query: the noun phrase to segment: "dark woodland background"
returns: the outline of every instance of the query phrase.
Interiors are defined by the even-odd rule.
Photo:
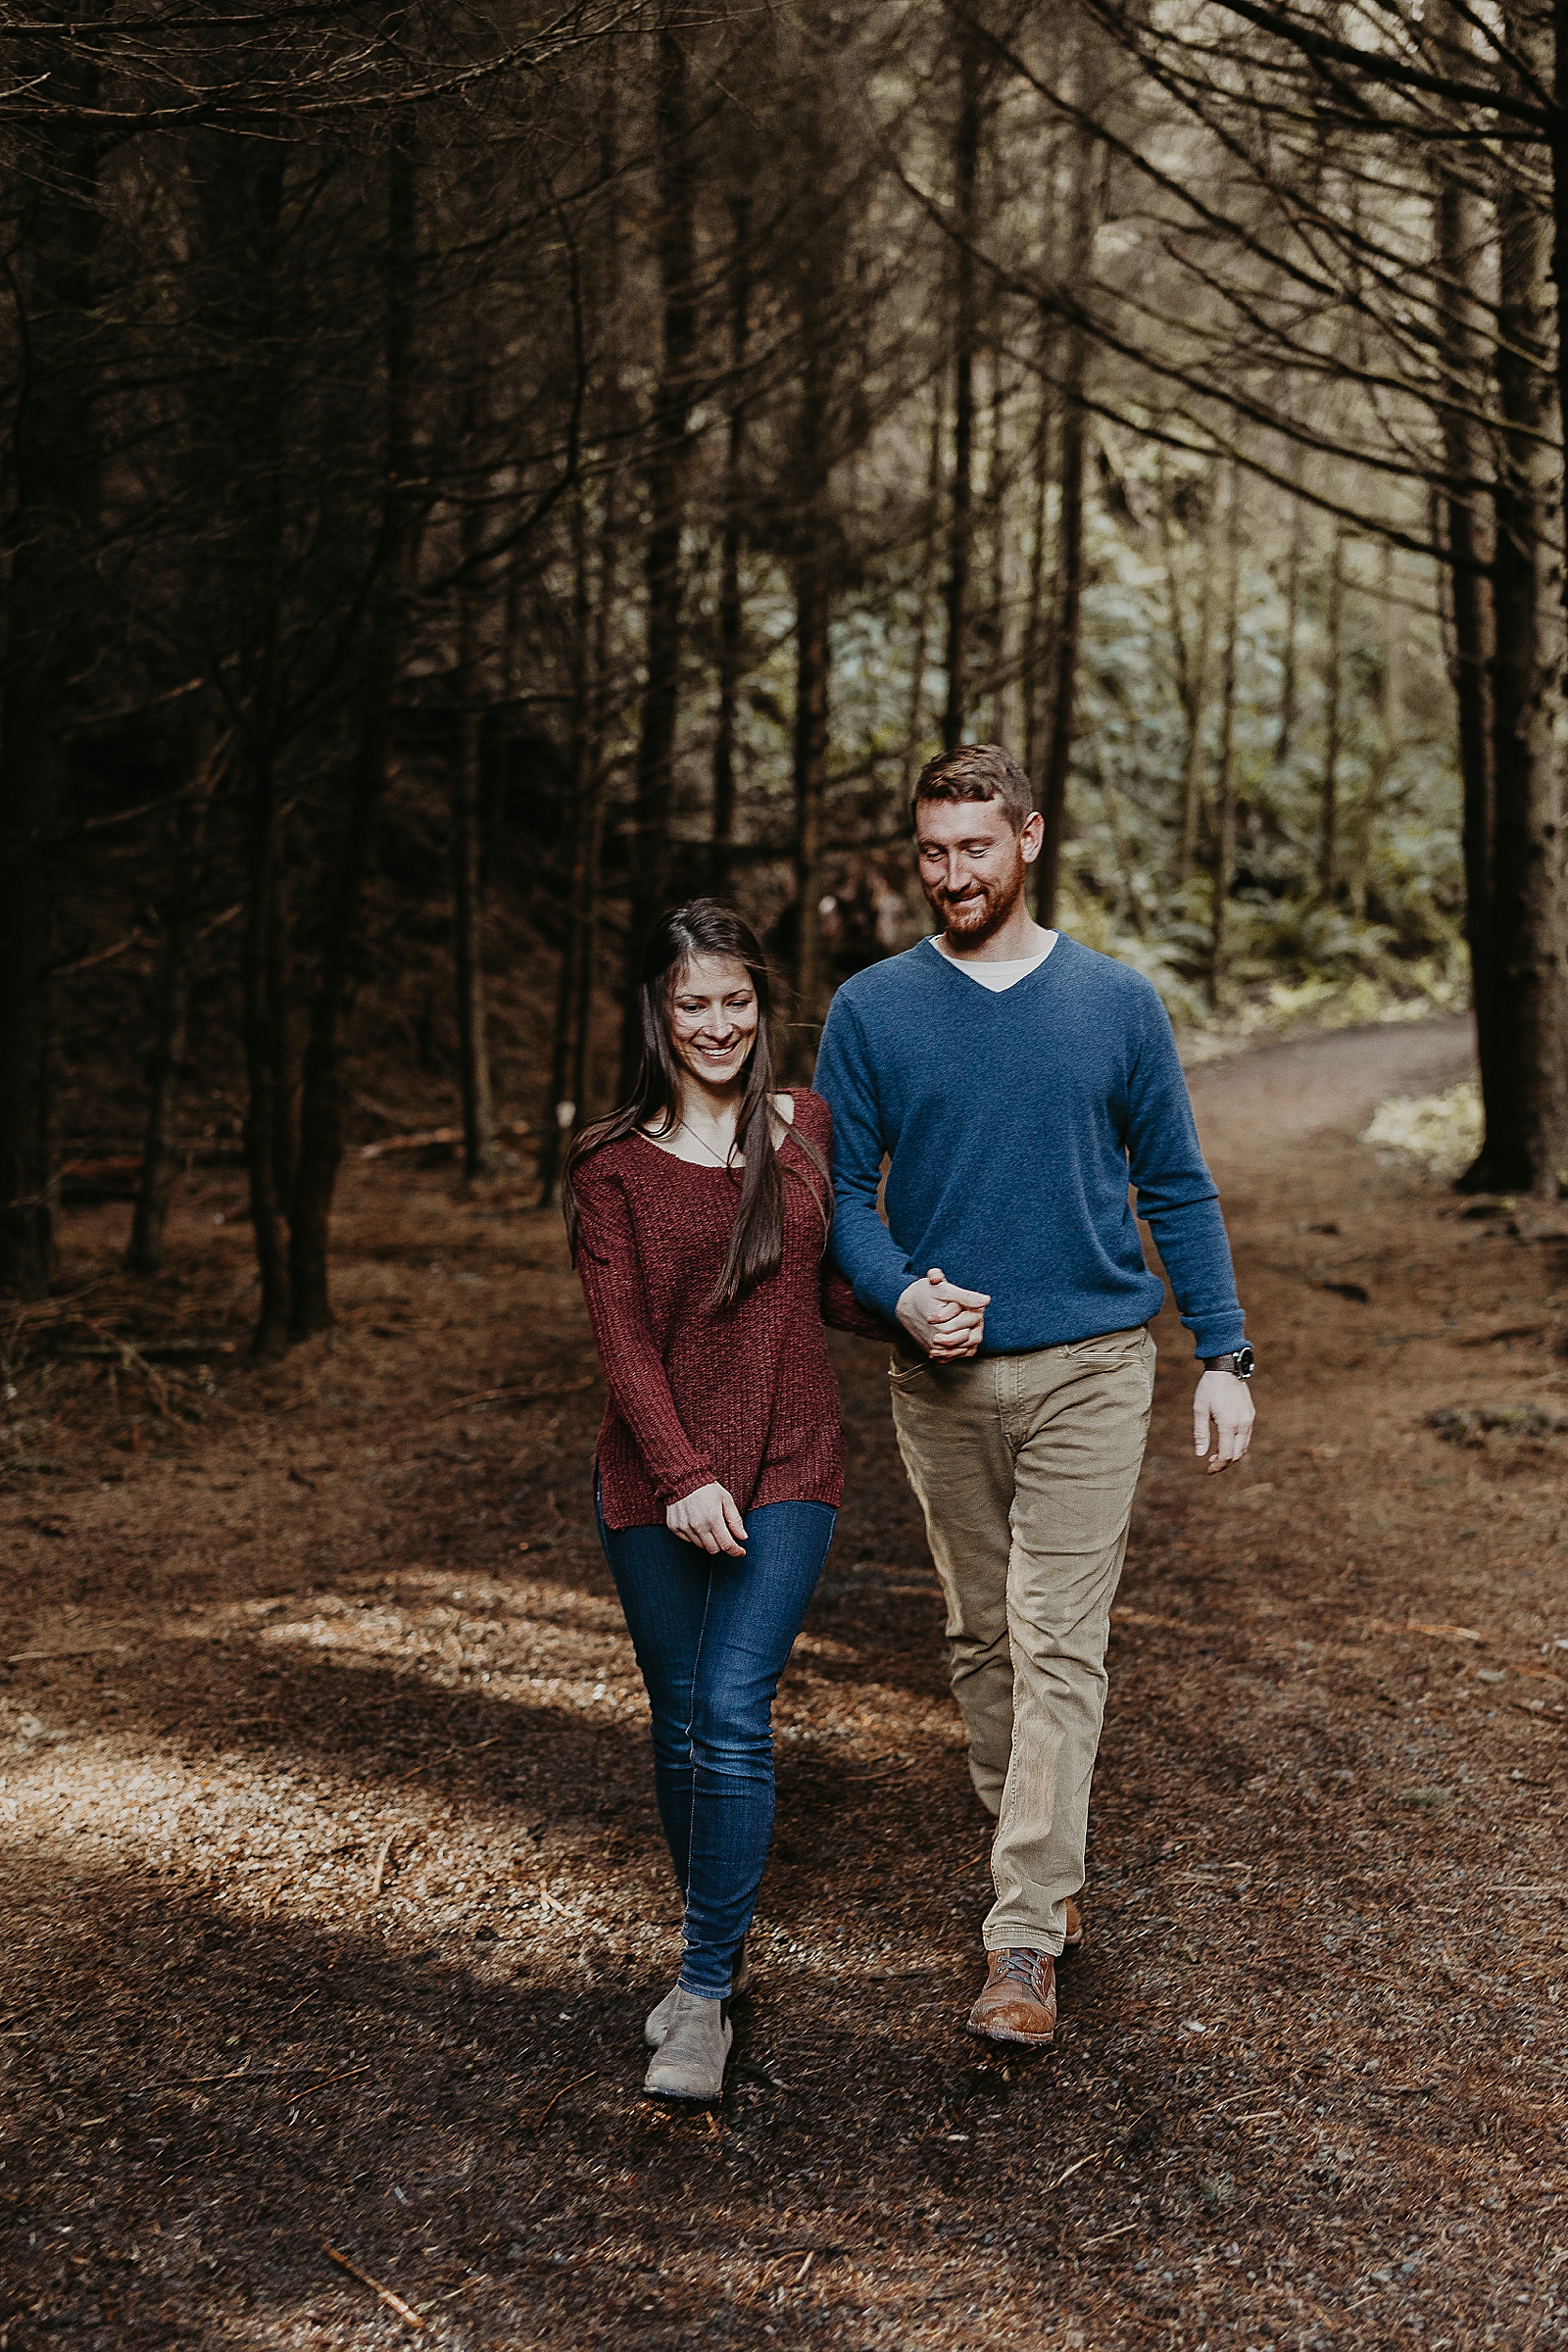
[[[1148,970],[1190,1031],[1475,1007],[1486,1130],[1471,1188],[1556,1194],[1568,1167],[1558,228],[1568,218],[1568,139],[1550,13],[1540,7],[994,5],[514,9],[127,5],[0,12],[6,279],[0,302],[5,634],[0,861],[0,1284],[28,1298],[57,1282],[60,1205],[116,1190],[136,1199],[130,1265],[154,1275],[180,1171],[213,1155],[244,1156],[261,1287],[255,1345],[267,1354],[330,1321],[330,1203],[346,1148],[458,1148],[472,1182],[506,1171],[548,1199],[563,1140],[625,1082],[625,973],[652,914],[693,887],[730,893],[764,930],[792,988],[789,1068],[805,1077],[832,986],[924,928],[906,845],[908,782],[939,744],[999,736],[1026,760],[1048,821],[1037,912]]]

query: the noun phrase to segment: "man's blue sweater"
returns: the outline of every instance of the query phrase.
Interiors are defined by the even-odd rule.
[[[1168,1017],[1152,985],[1131,969],[1061,935],[1045,962],[1002,993],[987,991],[954,966],[931,941],[858,972],[839,989],[828,1013],[813,1083],[833,1110],[837,1207],[833,1248],[859,1299],[891,1319],[908,1283],[938,1265],[955,1284],[991,1294],[983,1353],[1010,1353],[1064,1344],[1146,1323],[1162,1305],[1162,1286],[1148,1269],[1127,1190],[1131,1180],[1200,1357],[1240,1348],[1245,1332],[1216,1188],[1202,1156]],[[884,1226],[876,1204],[884,1154],[888,1155]]]

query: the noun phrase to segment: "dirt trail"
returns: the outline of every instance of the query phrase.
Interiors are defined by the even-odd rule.
[[[1059,2047],[1009,2066],[966,2042],[986,1845],[941,1664],[939,1600],[891,1443],[878,1351],[839,1345],[853,1474],[837,1546],[780,1701],[780,1825],[723,2115],[669,2119],[640,2099],[640,2010],[668,1981],[676,1912],[658,1842],[637,1677],[584,1509],[598,1393],[584,1319],[552,1218],[456,1198],[449,1173],[356,1169],[344,1197],[339,1332],[271,1371],[241,1368],[249,1260],[235,1180],[211,1178],[181,1212],[177,1275],[149,1297],[114,1272],[124,1211],[74,1214],[66,1269],[99,1330],[205,1343],[171,1365],[163,1411],[137,1365],[59,1352],[82,1328],[35,1316],[17,1342],[1,1504],[0,1814],[8,1909],[0,2345],[308,2345],[412,2341],[409,2323],[321,2250],[328,2243],[424,2317],[423,2342],[474,2346],[1223,2347],[1556,2345],[1568,2293],[1561,1835],[1568,1626],[1558,1416],[1567,1419],[1568,1216],[1483,1215],[1352,1140],[1380,1095],[1445,1086],[1466,1066],[1458,1024],[1324,1038],[1201,1070],[1194,1091],[1227,1202],[1259,1360],[1260,1439],[1245,1473],[1211,1482],[1190,1460],[1186,1337],[1164,1316],[1156,1420],[1116,1623],[1088,1897],[1091,1950],[1066,1980]],[[1447,1444],[1426,1416],[1458,1406],[1515,1417]]]

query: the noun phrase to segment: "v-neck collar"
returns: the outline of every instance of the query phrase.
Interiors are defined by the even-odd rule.
[[[989,989],[968,975],[937,946],[935,935],[928,935],[924,943],[929,949],[931,957],[947,971],[952,979],[996,1005],[1002,1005],[1024,990],[1033,990],[1066,948],[1071,948],[1076,944],[1058,928],[1054,946],[1033,968],[1000,991]]]

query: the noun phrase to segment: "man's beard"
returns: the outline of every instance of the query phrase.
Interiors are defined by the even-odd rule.
[[[1027,871],[1023,858],[1017,858],[1013,873],[1004,881],[982,885],[959,902],[953,902],[945,892],[927,890],[928,902],[946,929],[966,943],[982,943],[995,935],[1009,919],[1022,897]]]

